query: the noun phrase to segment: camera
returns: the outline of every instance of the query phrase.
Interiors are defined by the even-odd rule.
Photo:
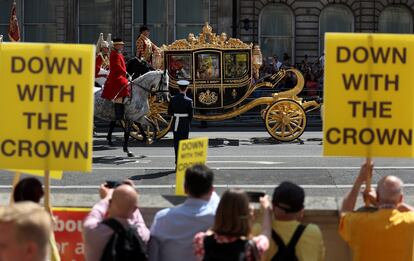
[[[123,184],[125,184],[121,181],[107,180],[105,186],[105,187],[110,188],[110,189],[115,188]]]
[[[250,202],[260,202],[260,198],[265,196],[265,192],[260,192],[246,191],[246,193],[248,196],[250,200]]]

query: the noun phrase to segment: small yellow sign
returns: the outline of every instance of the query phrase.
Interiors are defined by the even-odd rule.
[[[324,155],[329,156],[397,157],[414,157],[413,139],[414,115],[414,90],[413,86],[414,78],[414,39],[414,35],[368,34],[351,34],[329,33],[326,37],[326,54],[324,92]]]
[[[179,146],[177,162],[176,177],[176,195],[185,195],[184,188],[184,181],[185,173],[186,169],[190,167],[195,164],[205,164],[207,159],[208,141],[208,137],[202,137],[204,138],[199,138],[183,140],[179,141]]]
[[[92,166],[93,80],[94,70],[94,45],[54,44],[10,43],[1,43],[0,48],[0,77],[2,81],[2,102],[0,102],[0,117],[3,123],[0,129],[0,168],[10,169],[90,171]]]
[[[45,176],[45,171],[43,170],[26,170],[18,169],[10,170],[11,169],[7,170],[13,172],[17,173],[26,174],[37,176]],[[50,177],[53,179],[61,180],[63,175],[63,171],[50,171]]]

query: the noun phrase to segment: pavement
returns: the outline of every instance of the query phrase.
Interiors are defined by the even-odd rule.
[[[215,187],[219,194],[228,188],[236,187],[251,191],[263,191],[271,195],[275,186],[286,179],[304,187],[307,197],[306,208],[317,210],[337,210],[344,195],[350,188],[364,159],[347,157],[322,157],[322,131],[305,131],[301,138],[303,142],[280,143],[270,138],[263,127],[240,128],[216,127],[205,129],[194,129],[189,137],[209,137],[209,145],[207,165],[215,171]],[[97,188],[106,180],[120,180],[129,178],[133,180],[141,195],[140,202],[141,207],[164,207],[171,206],[182,200],[173,197],[175,185],[174,156],[171,133],[151,146],[134,140],[130,145],[130,149],[137,155],[133,158],[128,158],[122,151],[122,133],[115,133],[115,147],[107,146],[104,130],[99,130],[98,136],[94,138],[93,169],[92,173],[65,172],[62,180],[52,180],[52,201],[54,206],[92,206],[98,199]],[[373,179],[374,184],[383,176],[392,174],[401,177],[405,183],[405,194],[409,202],[414,202],[414,159],[398,159],[382,158],[375,160],[375,171]],[[13,173],[0,170],[0,204],[7,204],[11,188]]]

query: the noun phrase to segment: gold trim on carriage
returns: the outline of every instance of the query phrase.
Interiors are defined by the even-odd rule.
[[[291,141],[300,137],[306,128],[306,112],[319,108],[320,104],[316,101],[305,101],[297,96],[302,91],[304,84],[304,79],[301,73],[293,68],[279,70],[276,74],[258,80],[259,70],[262,64],[262,57],[259,46],[243,43],[240,39],[230,38],[224,33],[217,35],[212,32],[212,28],[207,22],[198,36],[190,33],[187,38],[178,40],[168,46],[163,45],[160,52],[156,53],[153,58],[153,64],[160,69],[167,69],[170,77],[170,91],[172,95],[178,92],[177,81],[186,80],[190,82],[190,86],[188,96],[194,100],[195,113],[194,118],[198,120],[211,121],[219,121],[233,118],[258,106],[262,107],[260,114],[264,121],[266,129],[273,138],[280,141]],[[150,106],[151,110],[149,117],[154,123],[155,128],[152,132],[157,138],[161,138],[167,134],[171,125],[171,118],[167,114],[168,103],[152,97]],[[293,75],[297,80],[294,88],[282,91],[278,90],[279,83],[284,79],[287,74]],[[251,99],[252,93],[259,88],[274,90],[269,97],[262,97]],[[138,130],[135,137],[140,138]]]

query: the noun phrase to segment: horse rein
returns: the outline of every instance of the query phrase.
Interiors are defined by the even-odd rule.
[[[145,91],[151,94],[154,94],[162,92],[169,92],[169,90],[160,90],[161,85],[165,76],[165,74],[164,72],[161,76],[156,90],[149,89],[139,84],[132,82],[134,81],[129,82],[132,84],[130,85],[135,85],[139,87]]]

